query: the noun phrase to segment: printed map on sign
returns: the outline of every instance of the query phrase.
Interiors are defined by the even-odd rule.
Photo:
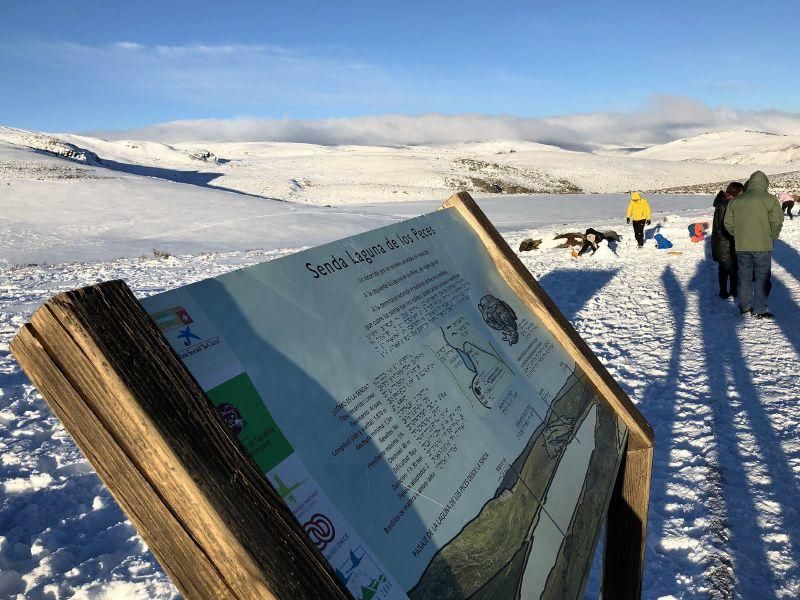
[[[454,210],[444,210],[148,298],[142,302],[231,428],[350,592],[358,599],[519,598],[576,598],[582,590],[626,440],[626,430],[561,345],[499,275],[480,239]]]

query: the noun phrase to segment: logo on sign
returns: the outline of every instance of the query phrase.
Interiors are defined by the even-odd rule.
[[[313,543],[317,546],[318,550],[323,551],[329,543],[333,541],[336,535],[335,528],[329,518],[319,513],[315,513],[303,526],[304,530]]]
[[[152,314],[151,316],[161,330],[165,332],[183,326],[187,326],[193,323],[193,320],[187,311],[182,306],[177,306]]]
[[[235,435],[237,435],[243,430],[246,425],[246,423],[237,407],[228,403],[223,403],[217,406],[217,411],[218,413],[226,423],[233,433]]]
[[[192,332],[189,326],[187,326],[178,334],[177,338],[183,340],[184,346],[192,346],[192,339],[196,339],[197,341],[201,341],[200,337]]]

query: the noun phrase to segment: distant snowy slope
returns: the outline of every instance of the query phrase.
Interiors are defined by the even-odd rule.
[[[90,150],[99,156],[105,161],[113,161],[125,164],[151,166],[162,164],[169,166],[180,166],[197,169],[204,168],[203,163],[216,164],[216,157],[200,148],[195,146],[189,151],[179,149],[169,145],[156,142],[129,140],[108,141],[86,136],[70,134],[57,134],[58,138],[75,145]]]
[[[632,157],[673,161],[685,161],[690,160],[740,165],[770,164],[775,165],[800,165],[800,135],[781,135],[765,132],[746,130],[731,130],[705,133],[694,137],[676,140],[666,144],[651,147],[631,154]]]
[[[429,199],[439,198],[460,189],[476,192],[531,193],[560,193],[581,191],[589,193],[622,193],[635,189],[649,190],[743,177],[757,167],[772,173],[784,170],[767,164],[747,165],[692,164],[639,158],[632,156],[609,156],[564,150],[546,145],[515,141],[498,141],[444,146],[384,147],[348,146],[329,147],[306,144],[266,143],[204,142],[202,146],[228,161],[216,170],[222,174],[211,184],[255,194],[315,204],[337,204]],[[195,145],[175,144],[176,148],[189,149]]]
[[[2,126],[0,126],[0,143],[17,146],[47,153],[55,156],[88,164],[98,164],[98,159],[94,153],[69,143],[60,138],[41,133]]]
[[[757,168],[771,175],[798,169],[791,161],[800,159],[800,152],[789,137],[752,132],[720,132],[639,151],[606,149],[595,153],[572,151],[548,145],[522,141],[498,140],[435,146],[332,146],[279,142],[215,142],[167,144],[132,140],[108,141],[87,136],[68,134],[52,135],[0,127],[0,142],[27,148],[101,168],[111,176],[124,173],[318,206],[441,199],[458,190],[491,194],[624,193],[633,190],[689,189],[713,182],[744,178]]]
[[[429,202],[385,202],[377,205],[355,204],[330,208],[278,201],[110,171],[97,167],[87,167],[0,143],[0,192],[4,206],[0,218],[0,265],[40,264],[78,260],[103,260],[152,254],[154,249],[174,254],[252,250],[274,251],[289,247],[317,245],[436,209],[450,193],[444,190]],[[513,226],[582,220],[589,202],[594,215],[622,220],[627,202],[626,196],[504,196],[477,194],[501,231]],[[671,195],[651,198],[654,211],[681,211],[711,204],[708,198]]]

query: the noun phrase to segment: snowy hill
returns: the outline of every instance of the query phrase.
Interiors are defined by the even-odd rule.
[[[0,142],[44,152],[51,155],[87,164],[98,164],[98,158],[94,153],[67,142],[63,139],[41,133],[2,126],[0,126]]]
[[[794,171],[800,166],[800,135],[782,135],[764,132],[747,130],[731,130],[705,133],[694,137],[676,140],[666,144],[650,147],[631,154],[631,156],[641,158],[672,161],[698,161],[739,165],[769,164],[774,165],[794,165]]]
[[[0,142],[28,149],[34,149],[96,166],[116,177],[119,172],[313,205],[332,205],[438,199],[458,190],[489,194],[623,193],[636,189],[648,191],[696,186],[724,180],[743,179],[757,168],[775,174],[798,169],[787,162],[788,142],[784,141],[779,152],[775,140],[784,137],[746,132],[715,134],[642,150],[630,149],[607,149],[597,153],[570,151],[548,145],[519,141],[489,141],[436,146],[322,146],[313,144],[262,142],[221,142],[166,144],[131,140],[111,141],[70,134],[48,135],[0,127]],[[739,158],[719,158],[721,148],[731,148],[741,137],[742,143]]]
[[[0,188],[4,208],[0,221],[0,264],[20,265],[152,255],[154,249],[176,255],[247,250],[257,248],[266,251],[316,245],[357,233],[383,224],[434,210],[450,192],[444,191],[432,200],[412,202],[402,200],[366,205],[345,202],[339,207],[311,206],[304,203],[279,201],[205,186],[191,185],[67,161],[0,142]],[[625,214],[626,196],[588,195],[550,196],[506,196],[494,194],[478,194],[487,201],[487,209],[501,229],[513,227],[522,220],[530,225],[581,220],[589,200],[594,204],[593,214],[604,219]],[[709,204],[706,197],[653,196],[653,211],[681,211]],[[369,190],[360,192],[364,198]]]

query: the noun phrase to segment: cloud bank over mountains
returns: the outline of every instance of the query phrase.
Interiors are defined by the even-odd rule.
[[[522,140],[554,145],[567,149],[590,150],[605,146],[642,147],[713,131],[732,129],[751,129],[781,134],[800,134],[800,114],[777,111],[748,111],[709,106],[692,98],[669,96],[653,96],[645,109],[631,112],[599,112],[539,118],[531,118],[502,115],[459,114],[385,115],[313,120],[247,118],[186,120],[167,122],[139,129],[120,131],[95,131],[90,134],[110,139],[139,139],[170,143],[200,141],[264,141],[309,143],[325,145],[428,145],[502,139]]]
[[[579,78],[528,71],[490,64],[459,71],[433,64],[410,67],[382,61],[361,51],[338,47],[287,47],[264,44],[214,44],[152,45],[125,41],[96,45],[59,42],[16,45],[0,43],[4,54],[33,62],[31,68],[44,67],[75,83],[89,107],[101,111],[119,108],[119,113],[95,123],[146,122],[141,115],[131,118],[124,110],[131,102],[160,112],[146,119],[158,120],[176,115],[212,115],[218,118],[169,121],[142,128],[114,131],[96,129],[87,133],[110,139],[140,139],[170,143],[198,141],[267,141],[302,142],[326,145],[425,145],[501,139],[533,141],[576,150],[590,150],[605,146],[642,147],[723,129],[752,129],[778,133],[800,133],[800,113],[723,107],[708,98],[697,99],[704,86],[715,85],[733,102],[741,84],[727,80],[684,83],[685,95],[651,95],[640,108],[628,112],[596,109],[615,106],[615,99],[643,98],[621,84],[609,88],[583,85]],[[258,115],[290,115],[284,118],[263,118]],[[513,115],[554,114],[545,118]],[[256,115],[251,117],[226,118],[230,115]],[[340,118],[315,118],[331,114]],[[782,105],[793,111],[796,104]]]

